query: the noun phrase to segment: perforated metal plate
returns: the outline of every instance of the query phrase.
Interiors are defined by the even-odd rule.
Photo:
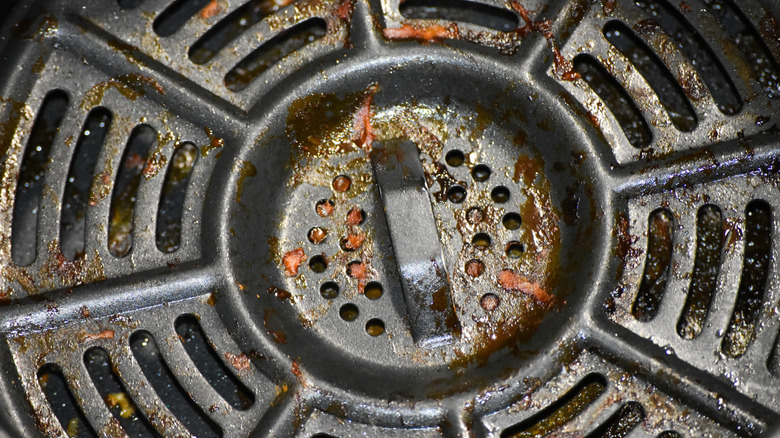
[[[780,9],[774,2],[719,0],[556,1],[374,0],[98,0],[1,5],[0,76],[0,315],[1,423],[14,436],[267,436],[690,437],[759,436],[773,429],[780,411],[780,279],[777,270],[780,56]]]

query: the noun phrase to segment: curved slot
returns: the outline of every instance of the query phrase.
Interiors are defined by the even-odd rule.
[[[46,398],[52,411],[68,437],[84,438],[89,437],[97,437],[97,435],[79,407],[61,371],[55,365],[47,364],[40,368],[37,374],[38,383]]]
[[[139,6],[142,4],[144,0],[117,0],[118,5],[123,9],[133,9]]]
[[[632,313],[637,320],[645,322],[652,320],[656,315],[665,292],[669,269],[671,262],[673,246],[674,224],[674,217],[668,210],[660,209],[651,213],[649,217],[647,257],[646,258],[643,276],[637,296],[632,308]]]
[[[166,175],[157,215],[156,228],[156,246],[160,251],[168,253],[174,252],[180,247],[181,239],[181,223],[183,215],[185,199],[188,185],[192,171],[198,159],[198,148],[191,143],[185,143],[178,148],[172,158]]]
[[[229,71],[225,78],[225,84],[228,89],[235,92],[243,90],[258,76],[270,67],[291,53],[324,36],[327,30],[326,22],[319,17],[306,20],[284,31],[263,44],[237,64],[234,68]]]
[[[624,88],[606,70],[595,58],[586,54],[580,54],[573,59],[573,68],[588,84],[598,95],[615,117],[628,140],[634,147],[641,148],[649,145],[652,139],[652,135],[648,126],[635,104]]]
[[[596,374],[589,374],[563,396],[535,415],[501,432],[501,438],[530,438],[544,436],[556,430],[585,410],[591,404],[606,390],[607,383],[603,376]]]
[[[676,128],[682,131],[689,132],[697,126],[697,118],[694,110],[682,89],[670,72],[654,52],[623,23],[618,21],[611,21],[604,26],[604,36],[615,48],[623,54],[646,80],[658,97]]]
[[[12,259],[15,264],[22,266],[27,266],[35,260],[36,252],[37,221],[40,204],[40,200],[45,182],[45,175],[53,142],[66,111],[69,101],[67,94],[61,90],[53,90],[46,95],[31,130],[29,139],[22,158],[15,196],[11,239],[12,249]]]
[[[754,333],[763,301],[769,270],[773,233],[772,226],[771,207],[763,200],[754,200],[747,205],[744,235],[744,253],[742,274],[738,291],[734,310],[721,347],[724,354],[731,357],[738,357],[745,353]]]
[[[659,434],[657,438],[682,438],[680,434],[678,432],[674,431],[665,431],[660,434]]]
[[[160,399],[188,430],[199,437],[222,437],[222,431],[194,402],[180,385],[163,359],[153,338],[148,332],[140,331],[134,334],[130,340],[131,349],[145,376]]]
[[[486,27],[499,31],[507,32],[515,29],[520,25],[517,15],[506,9],[472,1],[458,0],[405,0],[399,7],[401,14],[408,19],[435,19],[469,23]]]
[[[211,28],[193,44],[188,52],[188,56],[192,62],[199,65],[207,63],[221,50],[228,44],[249,28],[269,15],[294,2],[296,0],[277,0],[273,1],[263,0],[252,0],[243,5],[221,20]]]
[[[185,25],[188,20],[199,11],[209,4],[211,0],[177,0],[172,3],[161,13],[157,17],[153,23],[153,29],[156,34],[162,37],[167,37],[172,35]]]
[[[248,410],[254,403],[254,395],[225,365],[208,341],[197,319],[192,315],[183,315],[177,319],[175,326],[180,339],[189,356],[212,387],[229,403],[238,410]]]
[[[84,356],[84,363],[94,385],[115,418],[128,435],[134,437],[155,437],[160,436],[146,418],[141,414],[133,401],[128,394],[126,389],[113,371],[110,359],[106,351],[98,346],[88,350]]]
[[[678,47],[684,56],[688,58],[703,80],[719,109],[722,113],[731,115],[737,113],[742,107],[742,101],[724,66],[720,63],[712,50],[703,38],[681,14],[665,0],[637,0],[636,4],[655,20],[666,32]],[[648,26],[643,26],[648,29],[654,27],[655,22]]]
[[[744,55],[748,64],[752,70],[755,78],[771,98],[780,97],[780,68],[763,40],[745,16],[736,6],[732,0],[704,0],[705,5],[721,24],[735,41],[737,45]]]
[[[645,412],[642,406],[637,402],[631,401],[626,403],[602,425],[588,435],[587,438],[625,438],[645,417]]]
[[[62,201],[62,207],[60,225],[60,245],[62,253],[69,261],[84,256],[86,235],[86,212],[96,163],[112,121],[112,114],[107,108],[99,107],[90,111],[84,124],[72,158]]]
[[[697,220],[697,244],[691,281],[684,308],[677,325],[677,332],[682,338],[693,339],[701,333],[704,322],[707,317],[716,288],[720,265],[720,257],[723,245],[723,222],[720,209],[713,205],[705,205],[699,209]]]
[[[139,125],[132,131],[123,155],[113,190],[109,214],[108,237],[108,246],[110,253],[116,257],[122,257],[128,254],[132,247],[133,241],[133,219],[137,192],[141,181],[141,176],[146,164],[148,154],[156,140],[156,131],[147,125]]]

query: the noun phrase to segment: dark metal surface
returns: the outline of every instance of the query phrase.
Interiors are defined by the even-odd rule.
[[[70,2],[43,1],[0,5],[0,386],[0,422],[12,436],[471,436],[484,437],[533,436],[677,437],[770,436],[780,414],[779,207],[780,8],[776,2],[711,0],[571,1],[310,0],[238,1],[102,0]]]

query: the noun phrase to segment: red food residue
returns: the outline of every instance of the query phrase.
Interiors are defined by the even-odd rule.
[[[444,39],[452,39],[457,38],[461,35],[456,24],[452,23],[449,28],[436,24],[420,28],[417,28],[409,24],[404,24],[398,28],[384,28],[383,35],[387,38],[393,40],[406,40],[413,39],[427,44],[433,41],[438,41]]]
[[[358,233],[351,233],[344,239],[343,244],[344,248],[348,250],[355,250],[361,246],[365,239],[365,235]]]
[[[564,58],[560,52],[551,29],[551,21],[548,20],[535,22],[531,20],[528,11],[518,1],[513,0],[510,5],[521,17],[525,21],[526,25],[516,30],[520,36],[524,37],[532,32],[540,32],[546,38],[554,56],[554,62],[553,71],[556,77],[562,80],[571,81],[578,79],[580,76],[573,68],[572,63]]]
[[[371,123],[371,119],[374,114],[372,109],[373,97],[379,88],[377,84],[373,84],[366,90],[359,108],[354,117],[354,128],[352,140],[364,149],[368,150],[375,139],[375,135]]]
[[[218,14],[220,10],[217,0],[211,0],[211,2],[201,9],[199,14],[202,19],[207,19],[212,17]]]
[[[307,259],[303,248],[298,248],[285,253],[282,259],[282,263],[285,269],[285,275],[292,277],[296,276],[298,273],[298,269],[301,263]]]
[[[342,19],[347,20],[350,18],[352,9],[352,0],[344,0],[339,6],[336,12],[336,16]]]
[[[82,342],[91,341],[102,339],[114,339],[115,334],[114,330],[109,329],[97,334],[88,333],[84,332],[80,336]]]
[[[237,371],[242,371],[249,370],[250,366],[250,362],[249,358],[246,353],[241,353],[240,355],[236,355],[227,351],[224,355],[227,362],[231,364]]]
[[[329,201],[324,201],[326,202],[321,202],[316,205],[316,210],[318,214],[322,217],[326,217],[330,216],[333,212],[335,208],[333,202]]]
[[[348,213],[346,223],[349,226],[355,226],[361,224],[363,221],[363,215],[362,210],[356,207],[352,207]]]
[[[518,291],[534,297],[544,305],[549,306],[553,303],[554,297],[546,292],[539,283],[530,281],[526,278],[509,269],[504,269],[499,274],[498,280],[501,287],[508,291]]]

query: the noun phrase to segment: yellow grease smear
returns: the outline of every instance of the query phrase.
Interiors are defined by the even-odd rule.
[[[257,176],[257,169],[251,162],[242,160],[240,163],[240,173],[236,185],[236,202],[239,203],[241,202],[241,197],[243,193],[243,188],[246,178],[253,177]]]

